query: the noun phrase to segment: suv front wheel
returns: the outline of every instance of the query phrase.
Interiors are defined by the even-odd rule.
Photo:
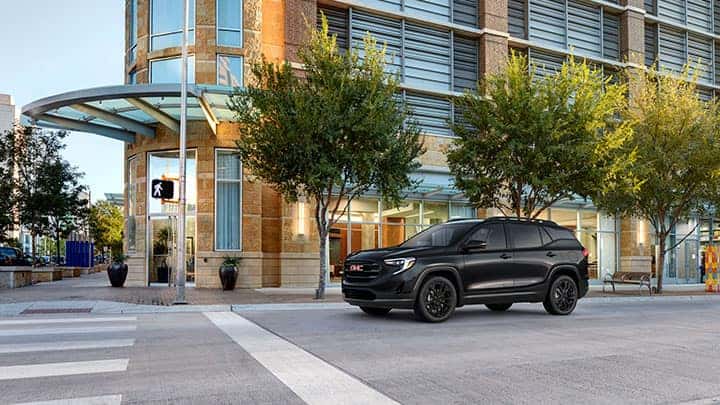
[[[457,292],[452,282],[446,278],[441,276],[431,276],[428,280],[424,282],[419,292],[415,303],[414,310],[415,315],[421,320],[428,322],[442,322],[448,319],[453,313],[455,309],[457,301]]]
[[[574,310],[578,300],[578,288],[574,279],[566,275],[561,275],[554,279],[547,294],[546,298],[543,303],[543,305],[547,312],[554,315],[569,315]]]

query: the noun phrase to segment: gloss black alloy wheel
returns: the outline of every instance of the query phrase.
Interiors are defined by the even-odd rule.
[[[422,286],[419,292],[414,308],[416,316],[421,320],[429,322],[441,322],[447,320],[453,313],[455,309],[457,301],[457,292],[452,282],[446,278],[441,276],[431,276]]]
[[[547,296],[543,304],[546,310],[553,315],[567,315],[573,312],[576,306],[578,299],[578,290],[577,285],[573,279],[566,275],[562,275],[554,279],[552,283]]]

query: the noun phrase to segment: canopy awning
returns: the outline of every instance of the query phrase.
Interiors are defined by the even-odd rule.
[[[108,86],[81,90],[64,93],[37,100],[23,107],[22,114],[32,124],[43,127],[88,132],[131,143],[135,142],[136,134],[154,138],[156,124],[160,123],[179,133],[181,84],[141,84],[134,85]],[[188,84],[188,120],[206,120],[214,133],[219,122],[233,120],[234,113],[227,108],[227,102],[233,91],[232,87]]]

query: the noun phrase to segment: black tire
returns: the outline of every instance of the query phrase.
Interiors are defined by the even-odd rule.
[[[486,307],[492,311],[501,312],[507,311],[512,305],[512,303],[497,303],[493,304],[486,304]]]
[[[391,308],[382,308],[372,307],[360,306],[360,309],[367,314],[373,316],[383,316],[388,314],[391,310]]]
[[[440,276],[431,276],[421,287],[415,302],[414,313],[418,319],[427,322],[442,322],[451,317],[457,305],[457,292],[455,287],[451,281],[444,277]]]
[[[546,297],[543,303],[545,310],[552,315],[569,315],[575,309],[578,299],[578,289],[577,284],[574,279],[566,275],[560,275],[552,281]]]

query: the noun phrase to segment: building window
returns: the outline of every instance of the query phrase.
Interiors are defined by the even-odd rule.
[[[168,58],[170,59],[153,60],[150,64],[150,83],[181,83],[181,70],[182,66],[181,62],[181,58]],[[195,61],[194,56],[188,56],[188,83],[194,83]]]
[[[127,83],[128,84],[137,84],[137,72],[134,70],[128,74]]]
[[[215,159],[216,164],[215,171],[216,188],[215,209],[215,250],[242,250],[242,165],[239,155],[233,150],[216,150]]]
[[[235,87],[241,87],[243,84],[243,57],[223,55],[218,55],[217,60],[217,84],[219,85]]]
[[[137,37],[137,0],[131,0],[129,3],[129,20],[130,18],[128,31],[129,35],[128,43],[129,47],[128,54],[128,64],[134,63],[136,59]]]
[[[137,157],[133,157],[128,160],[127,169],[127,226],[127,250],[130,252],[136,252],[136,225],[135,218],[137,207]]]
[[[171,47],[182,46],[182,34],[184,22],[184,0],[152,0],[151,19],[151,50],[163,49]],[[188,43],[193,45],[194,41],[195,13],[195,0],[189,0],[189,22]]]
[[[223,46],[243,47],[242,27],[243,15],[243,0],[217,0],[217,44]]]

